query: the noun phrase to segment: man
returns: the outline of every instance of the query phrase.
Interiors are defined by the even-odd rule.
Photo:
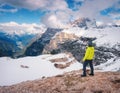
[[[82,61],[84,62],[83,65],[83,75],[82,73],[81,77],[85,77],[86,75],[86,66],[89,64],[91,71],[89,75],[94,76],[94,70],[92,60],[93,62],[94,54],[94,48],[91,40],[90,42],[89,40],[88,45],[88,46],[86,50],[85,55]]]

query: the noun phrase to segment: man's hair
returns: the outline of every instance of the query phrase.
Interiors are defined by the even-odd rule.
[[[88,41],[88,46],[91,47],[93,46],[92,41]]]

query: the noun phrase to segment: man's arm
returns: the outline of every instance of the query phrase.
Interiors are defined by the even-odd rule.
[[[84,62],[87,58],[89,55],[89,49],[87,47],[85,54],[85,55],[82,61]]]

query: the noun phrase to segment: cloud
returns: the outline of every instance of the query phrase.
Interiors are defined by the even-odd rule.
[[[23,8],[33,10],[41,9],[52,10],[60,10],[58,9],[62,10],[60,9],[64,10],[67,6],[67,2],[66,4],[65,0],[53,0],[55,1],[51,0],[0,0],[0,3],[3,4],[3,3],[6,4],[19,8]]]
[[[14,13],[18,11],[18,9],[8,9],[10,10],[6,9],[0,9],[0,12],[9,12]]]
[[[56,15],[52,14],[49,14],[45,16],[42,21],[45,25],[46,24],[47,27],[58,28],[59,25],[61,25],[61,21],[58,19]]]
[[[110,1],[104,0],[73,0],[74,2],[74,9],[70,8],[66,0],[0,0],[0,4],[7,4],[14,7],[20,9],[18,8],[23,8],[31,10],[40,10],[47,11],[46,15],[43,16],[45,17],[42,17],[41,21],[49,27],[62,27],[66,26],[69,21],[73,19],[73,20],[77,19],[81,17],[87,17],[93,19],[102,20],[108,22],[106,21],[111,21],[114,16],[115,16],[115,12],[113,13],[112,11],[109,15],[108,13],[109,16],[101,15],[100,12],[107,8],[114,7],[115,9],[119,9],[120,8],[120,4],[119,0],[108,0]],[[8,12],[10,11],[2,10],[0,11],[4,11]],[[83,2],[80,4],[79,6],[79,2]],[[12,11],[14,12],[13,9]],[[119,16],[118,13],[117,15]],[[74,10],[75,9],[77,10]]]
[[[0,0],[1,5],[2,4],[6,4],[17,8],[24,8],[33,10],[38,8],[43,6],[42,5],[42,4],[39,4],[43,2],[43,0],[23,0],[25,1],[21,0]],[[44,4],[46,3],[42,3]]]
[[[53,0],[55,1],[52,0],[48,0],[49,2],[48,1],[49,5],[45,7],[47,8],[46,9],[54,11],[57,10],[66,10],[68,7],[67,2],[66,4],[65,0]]]
[[[49,27],[63,27],[68,26],[67,23],[73,19],[74,20],[75,20],[81,17],[87,17],[93,19],[95,19],[99,21],[104,21],[105,23],[109,22],[113,22],[113,18],[112,20],[113,16],[112,18],[113,14],[112,13],[107,16],[101,15],[100,12],[106,9],[114,6],[118,7],[119,6],[118,3],[119,0],[109,0],[109,2],[105,0],[74,0],[74,2],[82,2],[80,1],[84,2],[80,5],[82,6],[77,5],[77,3],[74,3],[77,8],[78,9],[74,11],[74,10],[68,8],[64,8],[64,11],[59,10],[59,11],[56,12],[52,11],[52,14],[50,11],[48,14],[47,13],[45,17],[43,17],[42,22],[48,26]],[[54,17],[54,19],[50,20],[53,15]]]
[[[28,24],[22,23],[24,24],[19,24],[15,22],[10,22],[8,23],[0,23],[0,31],[4,32],[5,33],[12,34],[10,35],[15,34],[19,35],[26,34],[36,34],[43,33],[45,31],[45,27],[43,25],[39,25],[34,23],[35,24]]]
[[[55,27],[59,25],[62,25],[63,19],[64,21],[66,20],[65,17],[66,19],[66,14],[67,13],[68,13],[68,9],[69,9],[68,6],[68,5],[65,0],[24,0],[23,2],[20,0],[0,0],[0,3],[5,5],[6,4],[19,9],[20,8],[24,8],[30,10],[39,10],[44,11],[48,11],[50,12],[46,14],[44,18],[43,16],[44,19],[41,20],[49,27],[51,27],[55,26]],[[3,9],[0,11],[8,12],[7,10]],[[67,11],[67,12],[65,14],[65,12],[64,13],[60,11],[66,11]],[[57,14],[54,13],[57,11]],[[54,20],[51,20],[52,19]],[[51,23],[48,23],[49,22]]]
[[[113,19],[120,19],[120,0],[117,4],[116,2],[113,8],[112,8],[109,14],[109,16]]]
[[[100,12],[106,9],[115,7],[117,5],[118,7],[117,3],[118,5],[119,0],[109,0],[109,2],[105,0],[84,0],[84,1],[80,7],[79,7],[78,11],[75,11],[73,16],[75,17],[73,18],[84,17],[88,17],[89,18],[98,20],[106,22],[112,22],[113,18],[111,14],[110,13],[109,11],[108,15],[102,15]]]
[[[42,19],[42,23],[45,24],[46,24],[47,27],[56,28],[64,28],[68,26],[67,22],[69,18],[69,15],[67,13],[63,12],[57,12],[59,13],[54,14],[56,13],[50,13],[43,17]]]
[[[86,0],[75,0],[73,1],[78,2],[84,1]]]
[[[83,16],[92,18],[98,15],[99,15],[100,11],[101,11],[110,7],[115,3],[117,3],[115,2],[119,0],[109,0],[109,2],[105,0],[86,0],[82,5],[79,10],[79,11]]]

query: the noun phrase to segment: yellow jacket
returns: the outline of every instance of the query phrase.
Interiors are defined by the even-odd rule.
[[[94,47],[87,47],[84,58],[83,57],[83,61],[88,60],[92,60],[94,57]]]

